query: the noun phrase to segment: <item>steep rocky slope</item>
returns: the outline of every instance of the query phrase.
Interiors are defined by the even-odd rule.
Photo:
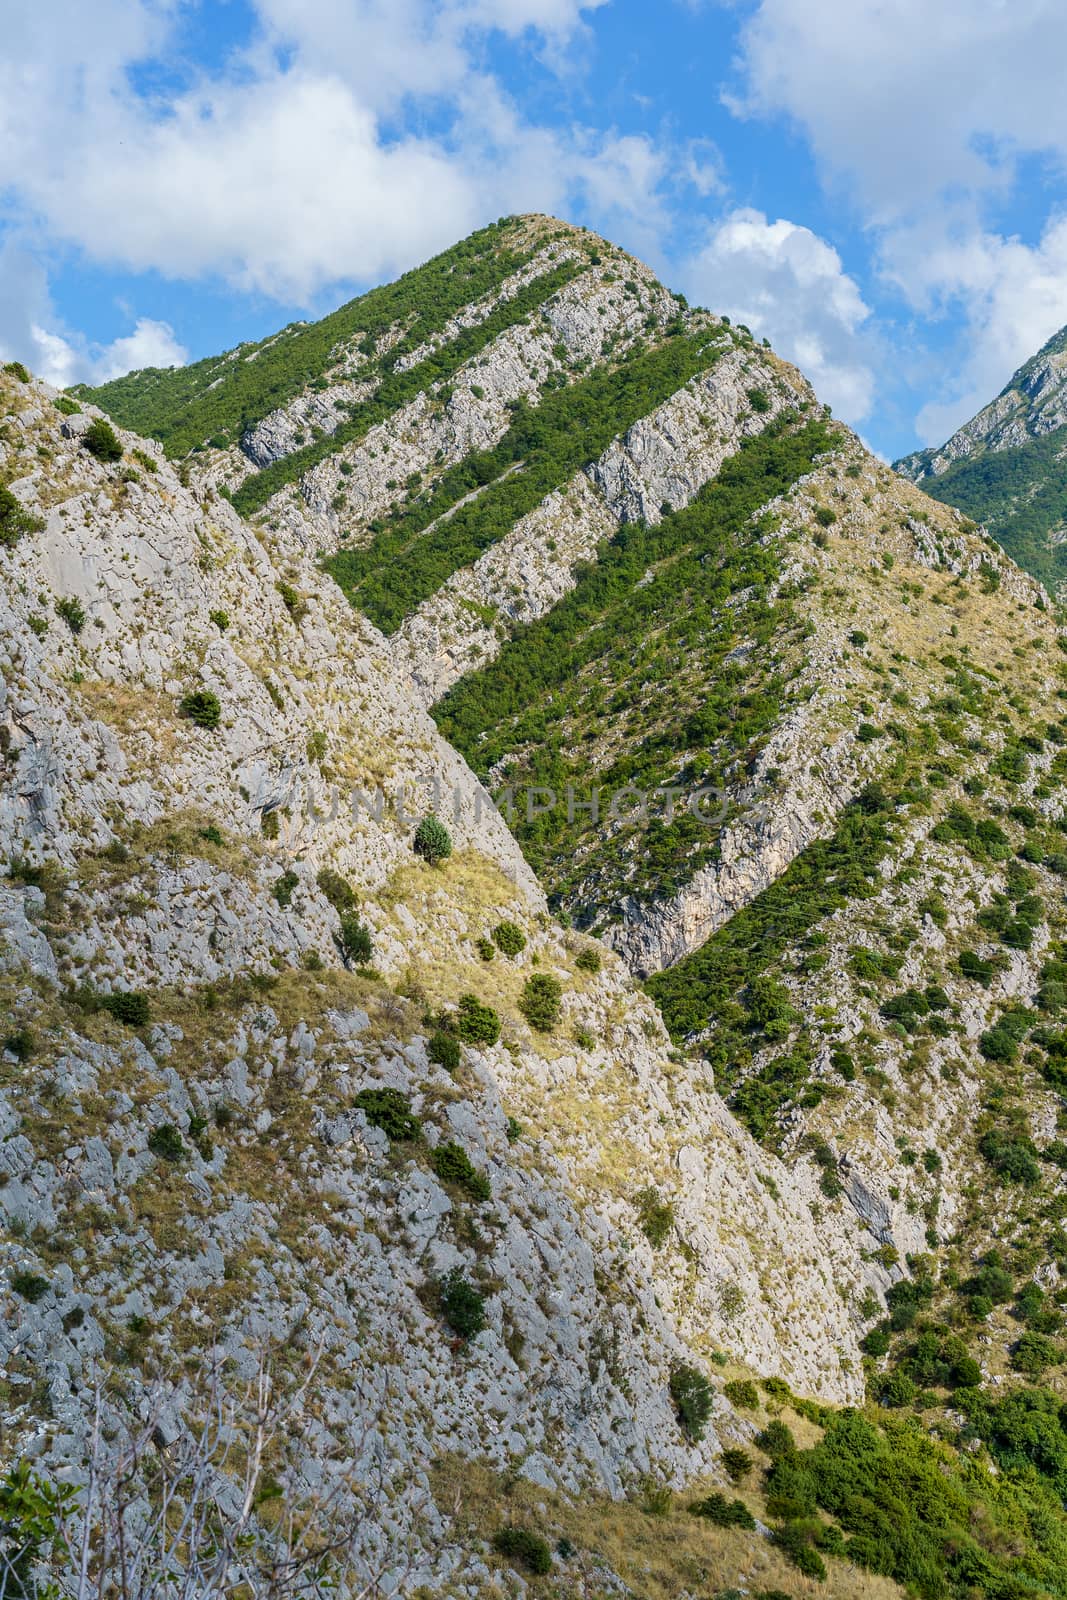
[[[369,1500],[354,1556],[366,1573],[407,1565],[422,1578],[489,1581],[478,1545],[451,1536],[424,1473],[446,1448],[574,1493],[617,1494],[648,1477],[681,1481],[713,1471],[723,1442],[753,1431],[715,1383],[714,1414],[704,1439],[686,1439],[668,1391],[671,1366],[720,1359],[786,1378],[799,1392],[841,1402],[860,1395],[859,1298],[888,1284],[886,1270],[864,1261],[851,1230],[817,1226],[809,1195],[734,1122],[700,1071],[671,1052],[659,1018],[616,959],[557,927],[507,829],[393,669],[380,635],[356,617],[295,543],[252,533],[223,499],[184,488],[171,468],[128,435],[121,461],[99,462],[85,446],[92,413],[64,415],[44,388],[3,377],[4,538],[2,907],[4,1003],[2,1209],[9,1300],[3,1329],[6,1426],[43,1472],[68,1468],[92,1412],[92,1375],[102,1360],[128,1377],[104,1395],[109,1437],[125,1438],[158,1379],[167,1428],[205,1403],[200,1372],[213,1344],[241,1361],[268,1350],[281,1386],[315,1353],[314,1406],[297,1418],[270,1471],[296,1500],[317,1490],[343,1522]],[[443,782],[454,854],[435,867],[412,854],[413,825],[429,800],[399,793],[431,772]],[[503,1019],[501,1043],[462,1043],[455,1071],[436,1062],[426,1040],[464,1037],[454,1009],[471,992]],[[562,1018],[541,1034],[519,1012],[523,983],[544,973],[564,988]],[[485,1332],[456,1337],[440,1307],[452,1275],[484,1301]],[[358,971],[341,956],[338,911],[349,892],[374,948]],[[396,1090],[422,1137],[390,1139],[375,1097]],[[487,964],[477,945],[501,921],[523,930],[525,949]],[[734,1537],[737,1568],[784,1565]],[[351,1469],[369,1448],[380,1476]]]
[[[1064,542],[1067,531],[1067,329],[1063,329],[1017,371],[1000,395],[941,447],[923,450],[896,463],[896,470],[923,486],[930,495],[956,506],[989,528],[1017,561],[1040,578],[1060,598],[1067,576]]]
[[[135,374],[97,397],[166,442],[179,467],[97,467],[39,390],[12,389],[5,473],[30,511],[57,504],[6,560],[23,649],[11,673],[70,767],[28,748],[16,719],[11,934],[39,967],[48,1060],[69,1028],[77,1061],[130,1038],[92,999],[113,984],[144,986],[154,1024],[125,1059],[165,1078],[169,1061],[190,1101],[134,1101],[124,1177],[153,1196],[115,1235],[177,1293],[174,1234],[158,1241],[145,1220],[162,1202],[148,1125],[174,1123],[192,1169],[267,1236],[223,1273],[188,1337],[292,1314],[344,1364],[355,1344],[389,1388],[350,1402],[331,1368],[327,1434],[349,1451],[373,1404],[389,1405],[386,1457],[436,1506],[388,1523],[391,1559],[417,1524],[420,1572],[478,1587],[485,1532],[504,1506],[575,1543],[567,1495],[591,1505],[582,1536],[635,1593],[698,1592],[709,1576],[758,1592],[762,1539],[692,1547],[693,1518],[666,1518],[669,1574],[637,1483],[724,1475],[717,1447],[782,1408],[803,1451],[763,1429],[764,1486],[741,1473],[746,1500],[810,1574],[847,1541],[852,1564],[931,1594],[1067,1592],[1063,1515],[1064,1070],[1067,675],[1048,597],[969,521],[891,474],[825,414],[802,377],[744,331],[682,304],[613,246],[546,218],[512,219],[330,319],[181,374]],[[412,833],[430,794],[375,814],[374,787],[438,776],[458,852],[435,869],[412,856]],[[478,1020],[461,995],[477,995],[505,1020],[501,1044],[466,1050],[455,1078],[427,1056],[428,1037]],[[426,1130],[418,1150],[374,1135],[354,1097],[380,1084],[402,1089]],[[711,1375],[716,1412],[701,1444],[680,1433],[667,1379],[679,1360]],[[10,1070],[51,1165],[37,1186],[60,1193],[63,1123],[25,1065]],[[442,1291],[453,1264],[484,1297],[487,1331],[442,1345]],[[353,886],[373,966],[345,970],[324,866]],[[429,1156],[444,1139],[490,1176],[493,1224]],[[531,1030],[527,979],[555,975],[564,989],[561,1019]],[[196,733],[174,708],[197,688],[220,696],[221,727]],[[153,1342],[135,1358],[170,1373],[178,1344],[136,1305]],[[459,1435],[459,1454],[520,1478],[490,1479],[448,1463],[413,1481]],[[229,1105],[207,1163],[188,1121]],[[488,936],[500,919],[520,923],[528,944],[512,960]],[[73,595],[92,620],[73,638],[49,608]],[[62,807],[54,845],[26,832],[48,804]],[[797,1395],[869,1404],[864,1419],[788,1398]],[[643,1574],[604,1553],[651,1542]],[[829,1592],[851,1592],[848,1564],[829,1561]],[[614,1524],[602,1492],[627,1496]],[[578,1581],[560,1555],[550,1582]],[[809,1581],[780,1565],[774,1587]]]

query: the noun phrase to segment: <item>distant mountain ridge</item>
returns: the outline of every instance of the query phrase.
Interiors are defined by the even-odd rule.
[[[894,469],[923,486],[930,495],[954,505],[990,529],[1010,554],[1058,595],[1067,589],[1067,331],[1064,327],[1016,372],[999,396],[939,448],[928,448],[896,462]]]

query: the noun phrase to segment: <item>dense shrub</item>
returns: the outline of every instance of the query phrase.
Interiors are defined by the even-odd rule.
[[[116,991],[98,996],[97,1002],[100,1008],[106,1011],[117,1020],[131,1027],[139,1027],[147,1025],[150,1020],[150,1003],[145,993],[129,991]]]
[[[504,955],[513,958],[522,952],[527,942],[524,933],[514,922],[504,920],[493,929],[491,936],[494,944]]]
[[[75,597],[62,597],[55,602],[55,613],[66,623],[73,635],[77,636],[83,631],[86,620],[86,614],[80,601]]]
[[[463,1276],[457,1267],[440,1284],[440,1302],[442,1314],[447,1324],[461,1339],[468,1340],[474,1337],[487,1326],[484,1297]]]
[[[442,586],[452,573],[477,557],[590,459],[595,459],[615,436],[715,360],[706,334],[678,334],[652,349],[634,348],[614,367],[602,367],[555,392],[545,392],[536,407],[521,399],[512,405],[512,421],[502,438],[489,450],[473,453],[443,473],[431,490],[394,512],[376,531],[372,544],[331,557],[327,566],[351,600],[387,633],[394,633],[406,615]],[[520,461],[523,471],[508,471]]]
[[[115,432],[108,422],[102,418],[95,418],[90,424],[83,436],[84,447],[97,459],[106,463],[118,461],[123,456],[123,446]]]
[[[148,1149],[159,1158],[172,1162],[180,1161],[185,1152],[185,1147],[178,1129],[172,1124],[166,1123],[153,1128],[148,1138]]]
[[[602,959],[599,951],[592,946],[584,946],[578,953],[575,959],[575,964],[578,970],[591,974],[596,974],[600,972],[602,964]]]
[[[691,1503],[688,1509],[691,1514],[705,1519],[720,1527],[738,1527],[752,1531],[756,1526],[755,1518],[741,1499],[730,1500],[720,1492],[714,1492],[704,1498]]]
[[[433,866],[450,857],[453,847],[451,837],[446,827],[434,815],[428,815],[418,824],[413,840],[413,848],[416,853]]]
[[[484,962],[489,963],[495,959],[496,952],[496,948],[491,939],[484,937],[479,937],[475,942],[475,947],[480,958]]]
[[[13,1272],[10,1282],[13,1292],[31,1304],[37,1303],[47,1292],[49,1287],[48,1280],[41,1276],[24,1270]]]
[[[319,871],[316,880],[317,885],[329,902],[338,913],[342,914],[355,906],[357,897],[350,884],[333,868],[326,867]]]
[[[5,373],[16,378],[20,383],[29,383],[31,376],[25,365],[21,361],[13,360],[6,363],[3,368]]]
[[[429,1059],[453,1074],[461,1065],[461,1053],[460,1046],[456,1038],[448,1032],[440,1030],[431,1035],[427,1048]]]
[[[465,1043],[491,1046],[498,1041],[500,1034],[500,1021],[497,1013],[491,1008],[481,1003],[472,994],[464,994],[458,1003],[455,1026],[459,1038]]]
[[[511,1562],[519,1564],[535,1575],[546,1575],[552,1570],[552,1558],[549,1545],[543,1538],[524,1528],[509,1526],[494,1534],[493,1547]]]
[[[558,979],[548,974],[535,974],[525,982],[518,1004],[520,1010],[532,1028],[541,1032],[550,1032],[558,1022],[561,1014],[562,987]]]
[[[40,530],[44,525],[43,519],[26,511],[21,502],[6,486],[0,485],[0,547],[13,548],[23,534]]]
[[[454,1142],[446,1142],[439,1145],[432,1151],[430,1159],[434,1172],[443,1182],[452,1183],[464,1188],[477,1200],[484,1201],[491,1197],[491,1186],[487,1176],[474,1167],[462,1146]]]
[[[365,965],[370,961],[373,949],[372,935],[367,927],[353,911],[341,915],[338,933],[335,937],[342,956],[347,965]]]
[[[664,1202],[656,1189],[650,1186],[642,1189],[634,1196],[634,1205],[637,1212],[640,1228],[654,1250],[660,1248],[666,1241],[674,1224],[674,1206],[669,1202]]]
[[[5,1036],[2,1041],[2,1048],[13,1055],[21,1065],[32,1058],[38,1045],[33,1030],[23,1027]]]
[[[385,1132],[392,1142],[413,1141],[421,1139],[421,1124],[418,1117],[412,1112],[408,1097],[400,1091],[392,1088],[369,1088],[358,1092],[353,1099],[353,1105],[363,1111],[369,1123]]]
[[[201,728],[212,730],[219,726],[221,719],[221,705],[217,696],[211,691],[197,690],[184,695],[179,705],[179,714]]]
[[[743,1482],[752,1470],[753,1460],[747,1451],[739,1447],[730,1446],[723,1449],[721,1458],[723,1466],[731,1480],[736,1483]]]
[[[758,1406],[759,1400],[758,1392],[755,1385],[751,1380],[741,1379],[727,1382],[724,1386],[724,1394],[731,1404],[739,1408],[754,1409]]]
[[[691,1441],[696,1442],[702,1439],[714,1406],[714,1392],[710,1383],[698,1369],[688,1363],[680,1363],[671,1368],[668,1388],[682,1429]]]
[[[299,883],[298,875],[291,871],[287,871],[276,879],[272,887],[272,892],[279,906],[284,909],[290,906],[293,894]]]

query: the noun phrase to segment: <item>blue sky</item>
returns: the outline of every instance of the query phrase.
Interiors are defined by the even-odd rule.
[[[1014,368],[1067,320],[1067,9],[1060,0],[376,0],[51,0],[10,0],[5,10],[5,97],[0,106],[0,350],[58,382],[109,377],[135,366],[195,359],[325,310],[505,212],[546,209],[596,228],[634,250],[692,299],[745,321],[805,370],[834,409],[887,457],[943,438],[1002,387]]]

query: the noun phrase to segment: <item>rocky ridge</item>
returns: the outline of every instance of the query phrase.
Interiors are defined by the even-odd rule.
[[[1063,546],[1067,531],[1063,508],[1067,467],[1067,330],[1062,330],[1016,372],[1000,395],[954,434],[943,446],[928,448],[898,461],[894,468],[937,498],[947,501],[988,527],[1017,561],[1042,579],[1059,599],[1065,582]]]

